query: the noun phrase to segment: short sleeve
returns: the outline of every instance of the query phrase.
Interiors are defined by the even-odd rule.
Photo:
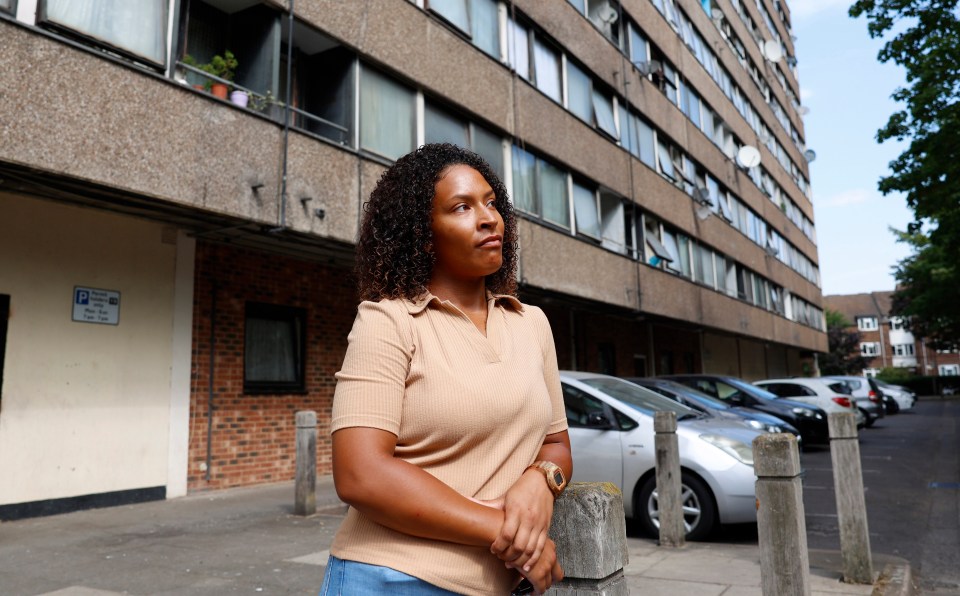
[[[525,308],[530,310],[534,316],[543,354],[543,368],[544,380],[550,397],[553,414],[547,432],[549,434],[560,432],[568,428],[558,367],[555,343],[549,322],[542,310],[538,308],[525,305]]]
[[[412,346],[409,322],[402,319],[410,315],[394,301],[366,302],[360,304],[356,318],[348,338],[348,347],[341,370],[336,374],[337,382],[332,409],[331,432],[348,427],[369,427],[385,430],[398,436],[400,425],[406,382],[410,367]]]

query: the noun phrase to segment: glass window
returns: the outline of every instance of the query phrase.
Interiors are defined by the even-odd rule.
[[[567,228],[570,228],[570,219],[569,206],[567,198],[567,186],[566,173],[548,162],[538,159],[537,164],[539,197],[544,219]]]
[[[508,24],[508,58],[510,66],[516,71],[518,75],[527,80],[530,80],[529,41],[529,33],[526,27],[511,19]]]
[[[594,88],[593,93],[593,106],[596,119],[596,124],[599,129],[605,132],[614,138],[617,138],[617,132],[612,97],[602,93],[598,90]]]
[[[428,8],[444,17],[443,18],[464,32],[471,32],[467,0],[428,0]]]
[[[673,160],[668,147],[663,141],[658,143],[658,157],[659,171],[668,178],[673,181],[677,180],[677,175],[674,169]]]
[[[500,33],[497,2],[493,0],[471,0],[471,13],[472,27],[471,31],[475,45],[488,54],[498,59],[500,58]]]
[[[641,161],[645,163],[652,168],[655,168],[656,156],[654,133],[653,129],[646,122],[639,118],[632,116],[638,138],[640,157]]]
[[[670,257],[667,263],[668,268],[676,272],[681,271],[681,258],[676,236],[664,228],[662,237],[663,245],[666,249]]]
[[[596,195],[594,191],[575,182],[573,184],[573,193],[574,209],[577,232],[598,240],[601,238],[600,223],[598,215]]]
[[[244,392],[249,393],[272,393],[301,392],[305,389],[304,378],[304,369],[306,314],[303,309],[258,303],[246,303],[244,338]]]
[[[705,247],[700,247],[699,255],[700,259],[699,265],[697,270],[698,276],[698,281],[714,288],[714,255],[713,251]]]
[[[159,65],[165,64],[166,58],[167,0],[45,0],[41,3],[40,20],[64,27],[116,48],[130,53]]]
[[[360,116],[361,132],[361,147],[392,159],[396,159],[412,150],[415,143],[415,96],[414,92],[373,70],[364,69],[361,78]]]
[[[472,125],[472,137],[473,145],[472,149],[487,161],[502,180],[505,172],[503,161],[503,157],[504,153],[502,139],[496,135],[477,125]]]
[[[538,214],[538,207],[536,201],[536,187],[535,178],[536,158],[530,153],[514,145],[512,153],[512,172],[513,200],[516,208],[525,212]]]
[[[601,230],[602,244],[605,248],[622,253],[626,253],[626,220],[623,202],[620,197],[611,193],[600,191]]]
[[[555,50],[545,45],[540,39],[534,38],[534,74],[537,88],[551,98],[558,102],[562,99],[561,93],[560,60],[559,55]]]
[[[621,146],[635,156],[639,156],[638,151],[639,149],[636,138],[636,126],[629,120],[634,117],[628,113],[626,109],[622,104],[618,104],[618,109],[620,129],[620,142]]]
[[[716,272],[715,281],[716,279],[716,289],[726,293],[728,290],[727,284],[726,267],[727,267],[726,260],[723,256],[717,253],[714,253],[714,260]]]
[[[679,261],[680,271],[683,276],[688,278],[692,278],[693,272],[691,267],[692,263],[691,258],[691,246],[692,242],[688,236],[681,234],[677,234],[677,243],[679,255]]]
[[[585,0],[569,0],[570,4],[574,6],[581,14],[586,14]]]
[[[424,122],[425,143],[440,143],[445,142],[454,144],[469,149],[467,123],[428,103],[425,107]]]
[[[567,61],[567,91],[568,107],[570,111],[583,120],[593,125],[592,82],[588,75],[572,62]]]
[[[647,41],[639,31],[630,23],[629,28],[630,59],[633,64],[644,63],[648,62],[649,58],[647,46]]]
[[[16,14],[16,0],[0,0],[0,11],[5,11]]]

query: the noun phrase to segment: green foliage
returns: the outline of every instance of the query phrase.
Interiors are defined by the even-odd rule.
[[[204,72],[228,81],[232,82],[235,78],[238,62],[234,55],[231,51],[226,50],[223,55],[216,55],[207,63],[201,64],[192,56],[188,54],[183,57],[182,62],[187,65],[197,68]],[[205,83],[205,88],[209,90],[213,82],[209,78]]]
[[[957,0],[857,0],[849,10],[852,17],[866,16],[870,36],[887,40],[877,57],[882,62],[892,62],[905,68],[907,85],[894,91],[893,98],[902,106],[877,133],[878,143],[893,139],[910,142],[908,148],[889,164],[891,174],[880,179],[879,188],[883,193],[902,192],[914,214],[914,219],[900,239],[913,245],[914,253],[898,265],[896,272],[899,287],[894,296],[894,313],[911,316],[911,329],[923,336],[936,339],[942,346],[956,346],[960,340],[960,318],[952,312],[960,299],[960,272],[947,256],[960,254],[960,137],[957,133],[960,126],[960,15]]]
[[[877,373],[877,378],[888,383],[896,385],[901,385],[917,377],[910,369],[894,367],[885,367]]]
[[[825,315],[827,323],[828,353],[820,357],[819,362],[821,374],[826,375],[835,375],[860,374],[869,361],[861,355],[859,343],[860,339],[859,333],[846,329],[852,325],[842,313],[827,308]]]

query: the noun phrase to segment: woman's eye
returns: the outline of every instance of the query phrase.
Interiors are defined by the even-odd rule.
[[[466,204],[460,204],[456,206],[455,206],[453,210],[454,211],[464,211],[468,208]]]
[[[496,209],[496,201],[495,199],[491,199],[487,204],[487,207],[491,207],[495,209]]]

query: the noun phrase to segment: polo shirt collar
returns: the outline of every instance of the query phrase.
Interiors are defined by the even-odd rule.
[[[427,308],[432,302],[439,306],[442,302],[438,297],[427,291],[421,296],[413,300],[405,298],[404,303],[407,309],[410,314],[418,314]],[[496,303],[508,303],[510,307],[518,312],[524,312],[523,304],[514,296],[506,294],[494,294],[488,290],[486,293],[488,302],[493,299]]]

